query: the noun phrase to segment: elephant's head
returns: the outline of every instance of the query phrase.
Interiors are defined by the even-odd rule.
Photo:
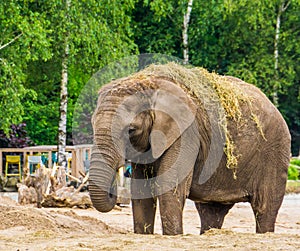
[[[102,212],[110,211],[114,207],[116,200],[116,185],[115,178],[118,168],[123,164],[125,159],[130,159],[135,163],[151,163],[156,161],[181,135],[194,121],[197,107],[192,100],[179,86],[168,80],[154,77],[130,78],[130,77],[114,81],[101,89],[96,110],[94,113],[92,121],[94,132],[94,146],[92,154],[90,172],[90,183],[89,187],[91,198],[96,209]]]

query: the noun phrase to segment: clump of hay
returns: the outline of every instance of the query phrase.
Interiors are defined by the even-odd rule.
[[[238,163],[238,156],[236,153],[236,147],[233,141],[227,125],[229,120],[240,123],[242,119],[241,103],[247,103],[251,111],[251,99],[240,90],[239,87],[227,78],[214,73],[210,73],[206,70],[202,68],[187,68],[174,63],[169,63],[164,65],[151,65],[145,69],[131,76],[131,79],[150,80],[151,77],[156,77],[168,79],[172,81],[186,91],[191,97],[196,97],[200,104],[208,114],[208,118],[213,126],[218,126],[220,133],[225,139],[225,143],[224,152],[227,158],[227,168],[232,169],[234,173],[234,178],[236,178],[236,170]],[[257,116],[251,112],[252,116],[252,120],[256,123],[258,129],[263,137],[264,137],[260,123]]]

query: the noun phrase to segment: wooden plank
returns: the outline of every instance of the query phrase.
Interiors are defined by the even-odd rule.
[[[27,157],[26,153],[24,151],[23,156],[23,167],[26,165]],[[24,169],[22,167],[21,165],[21,169]]]
[[[83,171],[84,168],[83,167],[84,162],[83,161],[83,149],[79,149],[79,156],[77,166],[77,171],[79,175],[79,170]]]
[[[0,148],[0,175],[2,175],[3,167],[2,168],[3,158],[2,151]]]
[[[52,152],[50,151],[48,151],[48,168],[52,168]]]
[[[72,152],[72,157],[71,170],[71,174],[76,177],[78,177],[77,172],[77,152],[78,151],[74,150]]]

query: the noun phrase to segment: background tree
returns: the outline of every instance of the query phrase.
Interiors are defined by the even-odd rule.
[[[281,21],[281,17],[286,10],[290,4],[290,1],[282,0],[280,4],[279,4],[276,21],[276,26],[274,44],[274,67],[275,77],[275,81],[278,82],[278,72],[279,52],[279,47],[280,37]],[[276,83],[273,88],[273,102],[277,107],[278,105],[278,98],[277,87],[277,83]]]
[[[26,121],[29,135],[36,144],[57,144],[62,56],[64,51],[64,39],[67,26],[69,29],[68,90],[67,141],[71,143],[71,135],[73,111],[78,97],[83,87],[95,72],[100,68],[118,59],[132,54],[145,53],[160,53],[182,58],[185,45],[182,38],[184,15],[187,11],[188,0],[167,0],[130,0],[120,1],[96,0],[74,1],[70,8],[68,26],[65,21],[66,11],[63,1],[32,1],[15,0],[0,2],[0,27],[1,33],[0,46],[0,127],[8,134],[11,124]],[[215,0],[213,1],[194,1],[188,29],[189,62],[196,66],[201,66],[221,74],[232,75],[258,86],[273,100],[275,90],[278,101],[278,107],[288,123],[293,139],[293,153],[298,155],[300,143],[300,100],[299,96],[300,78],[300,42],[300,0],[252,0]],[[278,17],[281,5],[288,6],[280,16],[280,28],[279,39],[276,44],[278,30]]]
[[[42,61],[48,60],[51,56],[49,48],[51,44],[47,38],[51,31],[47,29],[48,23],[45,15],[37,11],[31,9],[28,2],[20,1],[1,1],[0,6],[0,29],[1,31],[0,46],[0,128],[8,135],[11,124],[16,124],[22,121],[22,115],[24,114],[23,99],[26,97],[35,98],[35,93],[28,90],[24,87],[27,77],[26,70],[28,63],[39,59]]]
[[[70,16],[71,0],[65,0],[65,17],[63,21],[63,28],[62,32],[64,33],[63,41],[63,50],[61,62],[61,68],[60,101],[59,115],[58,138],[58,165],[60,166],[67,167],[66,145],[67,129],[67,112],[68,94],[68,90],[67,86],[68,82],[68,76],[69,46],[70,40],[69,42],[70,32]]]
[[[188,64],[189,60],[188,45],[188,28],[190,20],[191,11],[192,11],[193,0],[189,0],[188,3],[187,9],[185,15],[184,13],[183,24],[183,29],[182,33],[183,41],[183,58],[184,64]]]
[[[60,1],[54,1],[46,2],[39,6],[36,2],[31,4],[31,9],[38,9],[41,13],[45,13],[48,19],[48,29],[52,31],[47,38],[50,43],[51,58],[45,62],[41,59],[28,64],[27,71],[28,79],[24,85],[29,89],[34,89],[37,94],[37,100],[25,99],[24,106],[25,111],[24,118],[27,122],[28,130],[32,139],[39,144],[57,144],[57,135],[59,115],[59,110],[62,56],[64,53],[64,42],[67,26],[69,30],[68,89],[67,134],[67,143],[72,143],[71,137],[73,110],[77,98],[81,90],[93,73],[110,62],[132,53],[136,54],[136,47],[131,38],[132,34],[130,24],[131,20],[130,16],[131,10],[134,6],[134,1],[123,1],[123,5],[117,4],[117,1],[102,1],[100,5],[98,1],[89,0],[71,3],[68,24],[65,19],[66,15],[66,9],[64,3]]]

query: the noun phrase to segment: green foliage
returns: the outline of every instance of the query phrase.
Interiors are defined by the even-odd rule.
[[[10,125],[18,123],[22,121],[22,115],[24,114],[23,99],[27,96],[34,96],[33,92],[26,91],[23,84],[26,80],[25,72],[28,61],[40,59],[45,60],[51,57],[49,47],[51,42],[47,39],[47,35],[52,32],[45,27],[48,23],[44,15],[34,10],[30,9],[29,3],[22,1],[1,1],[0,6],[0,28],[1,32],[0,49],[0,110],[5,112],[0,112],[0,128],[7,134],[9,133]]]
[[[290,163],[291,165],[295,165],[300,167],[300,159],[291,159]]]
[[[129,55],[141,53],[160,53],[182,58],[182,33],[183,15],[186,11],[188,0],[126,0],[122,1],[96,0],[72,1],[68,12],[66,6],[66,1],[53,1],[16,0],[0,2],[0,127],[8,136],[11,125],[26,121],[29,135],[37,144],[56,144],[57,134],[61,69],[65,37],[69,35],[70,52],[69,59],[68,136],[71,141],[72,123],[78,97],[80,97],[82,89],[93,74],[106,65]],[[188,33],[189,37],[189,53],[190,63],[223,74],[236,76],[259,87],[271,98],[275,88],[278,92],[279,108],[288,124],[293,138],[293,155],[298,155],[300,144],[300,66],[298,62],[300,57],[300,27],[300,0],[289,0],[290,4],[281,17],[281,28],[280,33],[278,71],[274,70],[274,46],[276,19],[279,7],[283,0],[268,1],[228,0],[215,0],[211,1],[193,1],[193,5]],[[90,113],[89,101],[80,108],[86,109],[83,114]],[[92,89],[94,98],[98,90]]]
[[[22,79],[22,73],[18,73],[18,68],[12,64],[7,62],[5,59],[0,59],[0,109],[2,111],[6,111],[0,113],[0,127],[4,130],[5,134],[9,134],[10,125],[15,123],[19,123],[21,120],[23,112],[22,99],[26,94],[26,91],[21,83]]]
[[[134,41],[138,44],[140,53],[158,53],[181,57],[181,32],[182,32],[181,28],[183,20],[182,11],[184,6],[181,1],[169,1],[155,0],[153,1],[138,1],[135,9],[133,13]]]
[[[299,173],[300,167],[300,159],[291,159],[289,168],[288,169],[288,179],[291,180],[296,180],[300,179],[300,171]]]
[[[57,123],[59,115],[58,110],[58,101],[52,101],[41,105],[38,101],[27,101],[25,104],[25,110],[28,112],[23,116],[27,124],[28,133],[31,139],[38,145],[55,145],[57,142],[57,135],[58,123]]]
[[[288,180],[298,180],[299,178],[299,172],[297,168],[293,166],[289,166],[288,171]]]
[[[11,123],[17,123],[23,120],[27,122],[30,136],[37,144],[56,144],[59,104],[59,86],[61,74],[61,63],[66,33],[69,35],[70,52],[69,59],[69,85],[68,133],[71,138],[72,119],[74,106],[82,88],[93,73],[103,66],[114,60],[136,52],[136,46],[131,38],[133,34],[131,28],[131,11],[134,7],[134,0],[116,1],[98,1],[94,0],[80,1],[71,1],[71,6],[69,12],[65,7],[65,1],[18,1],[1,1],[0,6],[0,28],[1,32],[0,47],[0,110],[5,112],[0,112],[0,126],[8,135]]]

